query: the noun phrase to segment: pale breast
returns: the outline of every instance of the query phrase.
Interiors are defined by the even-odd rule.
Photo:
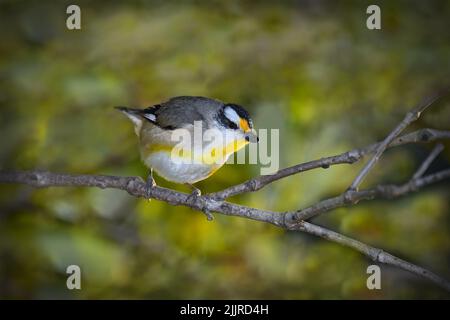
[[[144,159],[145,164],[149,167],[153,168],[158,174],[167,180],[178,183],[189,183],[191,184],[202,180],[208,177],[223,165],[211,164],[193,163],[189,161],[183,161],[183,159],[174,159],[170,152],[164,151],[159,151],[153,153]]]
[[[148,125],[142,129],[147,130],[146,134],[141,135],[141,157],[143,161],[148,167],[152,168],[161,176],[169,181],[180,183],[194,183],[207,178],[220,168],[227,160],[230,155],[245,146],[246,141],[235,136],[227,137],[224,139],[205,139],[201,136],[193,139],[189,137],[195,137],[193,126],[187,126],[188,139],[179,139],[176,134],[177,130],[163,130],[153,125]],[[200,143],[193,143],[200,137]]]

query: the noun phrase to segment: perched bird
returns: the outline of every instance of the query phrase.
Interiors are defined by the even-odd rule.
[[[139,139],[139,144],[141,159],[150,170],[147,182],[148,191],[155,183],[153,176],[153,170],[168,181],[190,185],[193,190],[193,195],[199,196],[201,191],[192,185],[197,182],[206,179],[223,166],[229,157],[250,142],[255,142],[259,140],[255,132],[249,113],[242,106],[204,97],[186,96],[173,97],[165,102],[142,109],[138,109],[123,107],[115,107],[126,115],[133,122],[135,131]],[[206,136],[208,131],[221,134],[224,139],[211,139]],[[180,140],[182,134],[190,135],[191,139]],[[200,124],[200,142],[197,128]]]

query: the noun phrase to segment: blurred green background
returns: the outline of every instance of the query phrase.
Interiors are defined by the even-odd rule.
[[[82,12],[82,31],[70,31],[65,28],[66,8],[73,1],[0,1],[0,169],[43,169],[57,172],[146,176],[146,170],[139,160],[137,141],[130,122],[111,107],[117,105],[148,106],[176,95],[202,95],[244,105],[251,113],[256,127],[280,129],[280,166],[284,167],[338,153],[382,139],[410,109],[433,90],[448,82],[450,73],[450,1],[376,1],[382,11],[382,31],[366,29],[366,7],[374,1],[308,1],[264,2],[242,1],[124,2],[76,1]],[[36,189],[19,185],[0,185],[0,298],[167,298],[206,299],[233,298],[311,299],[450,298],[449,294],[419,278],[402,271],[382,265],[382,290],[368,291],[366,268],[373,263],[354,251],[302,233],[284,231],[268,224],[217,215],[210,223],[202,213],[156,201],[147,202],[120,191],[83,188]],[[313,221],[425,266],[450,280],[449,183],[444,182],[398,200],[365,202],[351,208],[338,209]],[[258,192],[230,199],[240,204],[277,211],[299,208],[344,191],[362,165],[354,164],[311,171],[279,181]],[[410,145],[388,151],[364,184],[406,182],[434,145]],[[259,165],[227,165],[198,186],[205,192],[214,192],[259,174]],[[450,129],[450,101],[447,97],[432,107],[410,130],[425,127]],[[70,263],[82,267],[82,290],[67,291],[65,270]],[[449,168],[450,146],[446,141],[446,149],[429,171]],[[158,184],[187,192],[185,187],[170,184],[156,177]]]

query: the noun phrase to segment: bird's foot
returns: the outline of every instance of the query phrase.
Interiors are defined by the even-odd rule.
[[[147,179],[146,184],[146,197],[150,203],[151,200],[151,192],[153,188],[157,186],[155,181],[153,177],[152,171],[151,171]]]
[[[207,209],[203,209],[202,211],[205,215],[208,221],[210,221],[214,220],[214,215]]]
[[[190,184],[188,184],[192,191],[190,195],[188,196],[187,201],[190,204],[194,204],[200,199],[205,200],[207,199],[203,199],[201,195],[201,190]],[[214,218],[213,214],[207,209],[203,207],[201,210],[205,215],[208,221],[212,221]]]
[[[188,197],[187,200],[188,203],[193,204],[194,204],[199,197],[201,197],[201,190],[190,184],[189,183],[189,187],[190,187],[192,191]]]

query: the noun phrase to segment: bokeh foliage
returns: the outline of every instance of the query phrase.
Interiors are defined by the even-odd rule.
[[[0,6],[0,102],[0,169],[42,169],[62,172],[146,176],[146,170],[139,160],[136,139],[130,123],[111,107],[116,105],[147,106],[177,95],[203,95],[241,104],[250,110],[257,128],[280,129],[280,163],[283,167],[352,149],[381,139],[411,108],[432,90],[449,81],[450,66],[450,3],[446,1],[376,1],[382,8],[382,31],[370,31],[365,26],[368,1],[213,1],[149,1],[108,2],[76,1],[82,10],[82,31],[69,31],[65,27],[67,1],[1,1]],[[445,292],[403,271],[383,266],[382,291],[368,291],[365,285],[368,260],[349,249],[307,235],[281,230],[266,224],[217,215],[215,222],[207,222],[203,214],[157,201],[146,202],[119,191],[78,188],[33,189],[25,186],[1,185],[0,190],[0,298],[270,298],[283,299],[336,298],[449,298]],[[362,203],[352,208],[343,208],[320,217],[316,222],[400,255],[450,278],[449,183],[443,183],[399,200]],[[300,208],[346,189],[361,164],[316,170],[285,179],[255,193],[231,199],[241,204],[274,210]],[[364,185],[407,181],[433,145],[414,145],[388,151]],[[228,165],[198,186],[205,192],[215,191],[260,174],[258,165]],[[432,107],[412,128],[427,127],[449,130],[450,106],[448,98]],[[67,291],[65,269],[68,264],[81,265],[83,279],[81,291]],[[449,167],[449,143],[430,171]],[[157,180],[159,184],[188,192],[186,188]]]

